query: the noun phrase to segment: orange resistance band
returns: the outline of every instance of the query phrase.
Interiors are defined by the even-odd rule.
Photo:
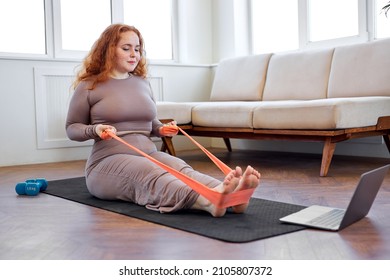
[[[210,152],[185,132],[184,130],[177,126],[171,125],[163,125],[162,129],[165,134],[176,134],[179,130],[182,134],[186,136],[197,146],[209,157],[222,172],[226,175],[228,175],[232,170],[232,169],[216,157]]]
[[[210,152],[200,144],[196,141],[190,136],[182,129],[179,127],[177,127],[183,135],[187,136],[190,140],[204,152],[215,164],[225,175],[229,174],[232,169],[216,157]]]
[[[109,130],[103,132],[102,138],[107,139],[111,137],[122,143],[137,152],[150,160],[165,170],[170,173],[190,187],[199,194],[203,196],[218,208],[225,208],[238,205],[247,203],[252,195],[255,189],[253,188],[248,189],[240,190],[236,192],[225,194],[220,193],[204,185],[190,177],[176,170],[165,164],[160,162],[137,148],[128,143]],[[213,155],[207,151],[206,155],[207,154],[211,159],[212,157],[214,162],[222,163],[223,168],[228,168],[228,167]],[[185,135],[191,139],[191,141],[196,142],[198,147],[202,147],[203,152],[206,149],[198,143],[187,134]],[[177,128],[183,132],[178,126]],[[176,129],[171,127],[170,129]],[[229,173],[231,169],[229,167]],[[218,167],[220,166],[216,163]]]

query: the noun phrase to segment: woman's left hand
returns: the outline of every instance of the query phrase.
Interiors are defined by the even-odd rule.
[[[171,122],[164,124],[159,130],[159,132],[161,136],[172,137],[178,134],[178,130],[177,123],[176,121],[171,121]]]

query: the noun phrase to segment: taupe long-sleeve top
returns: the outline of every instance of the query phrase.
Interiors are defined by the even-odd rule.
[[[89,162],[89,166],[93,165],[105,157],[114,154],[137,154],[118,141],[107,141],[101,140],[95,131],[95,127],[99,124],[111,125],[115,127],[119,134],[126,132],[135,132],[147,135],[161,136],[158,129],[163,125],[157,118],[157,112],[150,85],[148,81],[136,76],[130,76],[126,79],[112,79],[100,84],[93,90],[88,90],[89,82],[81,82],[76,89],[72,97],[69,108],[66,124],[66,131],[69,138],[76,141],[85,141],[93,138],[95,142]],[[148,145],[137,145],[137,143],[130,143],[147,153],[151,152]]]
[[[159,136],[158,129],[162,125],[155,116],[157,116],[156,107],[153,99],[150,85],[148,81],[136,76],[130,76],[126,79],[111,79],[101,84],[93,90],[88,90],[89,82],[81,82],[75,91],[70,104],[66,125],[67,136],[72,140],[79,141],[85,141],[91,139],[100,140],[95,131],[95,126],[99,124],[105,124],[114,126],[119,131],[140,131]]]

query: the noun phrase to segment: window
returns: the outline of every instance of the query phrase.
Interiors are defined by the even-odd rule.
[[[124,0],[123,5],[124,19],[124,23],[135,26],[141,33],[144,39],[146,54],[149,59],[173,60],[172,47],[172,0],[145,0],[141,1],[137,0]]]
[[[106,27],[115,22],[123,22],[127,24],[136,26],[141,32],[146,42],[146,51],[149,59],[168,60],[173,60],[173,19],[173,0],[145,0],[141,1],[127,0],[14,0],[0,2],[0,33],[1,37],[0,54],[4,56],[30,57],[35,56],[64,59],[79,59],[83,58]]]
[[[377,38],[381,38],[390,37],[390,10],[387,15],[387,17],[382,9],[386,4],[389,4],[389,0],[376,0],[375,3],[374,10],[375,28],[374,26],[375,33],[374,37]]]
[[[260,53],[275,52],[295,49],[299,48],[298,35],[298,0],[274,0],[270,1],[266,0],[253,0],[251,5],[252,15],[252,35],[253,53]]]
[[[44,0],[14,0],[12,1],[2,1],[0,5],[0,31],[1,37],[0,52],[8,53],[31,54],[46,55],[45,23]]]
[[[110,0],[102,0],[98,1],[94,0],[67,0],[60,2],[61,36],[60,41],[63,50],[84,51],[89,51],[95,41],[107,26],[111,24]]]
[[[355,43],[368,41],[371,26],[367,20],[369,17],[377,19],[377,33],[378,37],[388,37],[390,32],[389,23],[385,26],[382,22],[386,16],[379,18],[373,7],[374,1],[383,2],[378,5],[384,6],[384,1],[376,0],[372,1],[358,0],[276,0],[272,1],[262,0],[251,0],[252,34],[252,53],[277,52],[304,48],[323,47],[327,47],[351,43]]]
[[[127,0],[53,0],[55,4],[54,7],[54,18],[56,29],[55,35],[56,53],[56,57],[75,57],[82,58],[107,26],[114,22],[123,22],[127,24],[136,26],[143,35],[145,42],[145,47],[148,59],[158,59],[171,60],[173,56],[172,53],[172,9],[171,0],[145,0],[141,1]]]
[[[313,42],[333,39],[359,35],[358,14],[358,0],[329,0],[323,1],[313,0],[309,0],[308,5],[308,13],[309,41]]]

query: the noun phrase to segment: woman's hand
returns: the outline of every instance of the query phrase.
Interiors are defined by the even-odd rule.
[[[164,124],[159,130],[160,135],[164,137],[172,137],[178,134],[177,122],[175,121],[171,121],[171,122]]]
[[[108,125],[99,124],[95,127],[95,131],[98,136],[102,139],[104,140],[108,140],[112,138],[105,133],[103,133],[107,130],[108,131],[114,132],[112,133],[116,134],[116,128],[112,126]]]

